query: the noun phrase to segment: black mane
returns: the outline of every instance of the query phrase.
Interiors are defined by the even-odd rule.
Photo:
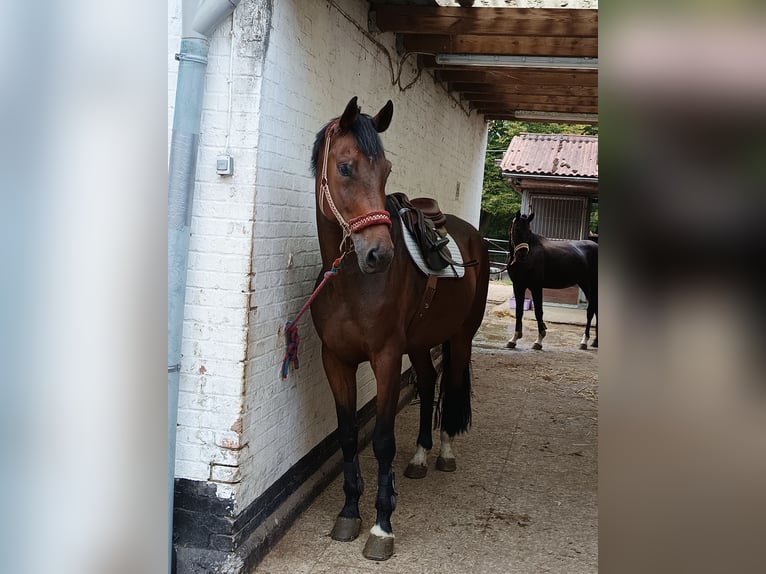
[[[360,151],[367,156],[373,159],[378,158],[383,151],[383,145],[371,116],[364,114],[358,114],[351,130]],[[318,132],[313,147],[311,159],[311,172],[316,177],[318,157],[321,149],[325,142],[325,135],[327,127],[335,120],[331,120]]]

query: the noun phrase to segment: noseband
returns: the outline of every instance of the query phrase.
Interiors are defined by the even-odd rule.
[[[332,122],[328,127],[325,134],[325,146],[320,186],[319,207],[322,212],[325,198],[330,208],[330,209],[343,231],[343,235],[339,249],[342,252],[345,243],[352,233],[358,232],[368,227],[376,225],[385,224],[390,228],[392,224],[388,212],[379,210],[371,211],[364,215],[352,218],[347,222],[343,217],[337,208],[332,198],[329,187],[327,176],[327,166],[331,136],[336,132],[338,126],[336,122]]]
[[[515,257],[516,252],[520,250],[520,249],[527,248],[525,249],[529,250],[529,244],[527,243],[520,243],[520,244],[514,247],[514,251],[513,252]]]

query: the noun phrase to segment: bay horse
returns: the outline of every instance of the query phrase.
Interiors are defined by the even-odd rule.
[[[391,169],[378,134],[389,128],[394,106],[390,99],[374,117],[361,113],[355,97],[351,99],[340,117],[329,122],[317,134],[312,153],[312,170],[316,178],[316,221],[323,268],[316,283],[335,268],[335,275],[316,296],[311,305],[313,323],[320,338],[322,363],[335,401],[340,445],[342,450],[345,502],[330,533],[334,540],[351,541],[359,535],[361,523],[359,500],[364,487],[358,460],[357,393],[356,372],[360,363],[369,361],[376,380],[376,418],[372,441],[378,465],[376,506],[377,514],[362,555],[371,560],[387,560],[393,553],[394,539],[391,518],[396,506],[396,490],[392,463],[396,450],[394,424],[401,384],[402,356],[407,353],[415,371],[420,399],[420,422],[415,455],[405,471],[405,477],[423,478],[427,470],[427,454],[433,445],[431,432],[437,374],[429,350],[442,344],[442,377],[435,417],[440,421],[441,441],[437,470],[454,471],[457,465],[451,447],[452,437],[467,430],[471,423],[470,391],[470,366],[472,339],[483,319],[489,280],[489,257],[481,235],[471,224],[448,214],[446,226],[466,262],[475,260],[477,264],[466,268],[463,278],[440,278],[431,300],[427,300],[427,276],[416,268],[406,249],[398,212],[387,203],[385,187]]]
[[[535,315],[538,325],[538,337],[532,348],[538,350],[542,349],[542,341],[546,334],[546,326],[543,320],[543,288],[559,289],[577,285],[582,289],[588,301],[585,331],[579,349],[587,349],[592,319],[597,315],[598,251],[598,243],[590,240],[568,241],[553,241],[532,232],[530,226],[535,214],[523,215],[517,211],[509,230],[510,262],[508,266],[508,273],[513,285],[515,301],[515,314],[516,318],[514,335],[507,343],[506,348],[515,348],[517,340],[522,337],[522,323],[524,298],[527,288],[531,292]],[[592,344],[594,348],[598,347],[597,323],[596,336]]]

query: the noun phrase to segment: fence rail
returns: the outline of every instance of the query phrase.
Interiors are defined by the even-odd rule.
[[[502,279],[504,274],[507,279],[506,269],[509,252],[509,241],[504,239],[483,238],[486,244],[488,249],[490,260],[490,279]]]

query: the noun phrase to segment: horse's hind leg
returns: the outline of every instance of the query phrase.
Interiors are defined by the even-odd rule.
[[[593,300],[589,300],[587,310],[585,331],[580,346],[580,350],[586,350],[587,348],[588,341],[590,337],[590,330],[591,326],[595,313],[595,304]],[[596,328],[596,339],[595,337],[592,347],[598,347],[597,328]]]
[[[403,472],[406,477],[415,479],[424,478],[427,473],[427,455],[433,445],[431,430],[435,385],[437,374],[432,362],[429,350],[408,354],[417,375],[417,386],[420,397],[420,422],[415,454]]]
[[[339,541],[352,541],[358,536],[361,525],[361,519],[359,511],[359,500],[364,488],[357,455],[358,445],[358,428],[356,424],[356,365],[350,365],[341,361],[323,346],[322,357],[324,366],[335,401],[338,421],[338,434],[343,456],[343,466],[345,503],[336,520],[331,533],[332,538]]]
[[[437,459],[436,468],[442,471],[451,472],[456,470],[456,461],[451,444],[454,436],[468,430],[471,422],[471,375],[470,371],[471,339],[453,338],[443,344],[442,348],[443,358],[443,367],[440,394],[440,409],[441,443],[439,455]]]
[[[586,314],[586,324],[584,334],[579,346],[579,350],[587,350],[589,338],[590,338],[590,329],[593,316],[593,295],[587,282],[583,282],[578,285],[582,290],[588,302]]]
[[[532,348],[536,350],[541,350],[543,338],[546,336],[547,327],[543,321],[543,308],[542,287],[535,287],[537,288],[531,289],[535,315],[538,325],[538,337]]]

